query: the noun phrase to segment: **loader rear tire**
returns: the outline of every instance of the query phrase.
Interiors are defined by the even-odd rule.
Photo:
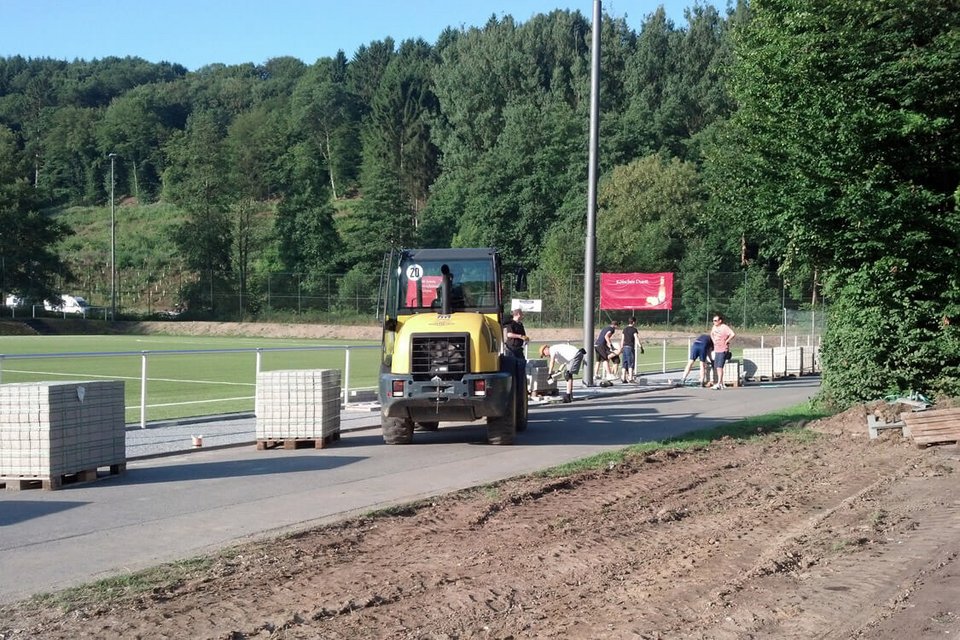
[[[408,418],[381,417],[383,439],[386,444],[408,444],[412,442],[414,426],[413,421]]]

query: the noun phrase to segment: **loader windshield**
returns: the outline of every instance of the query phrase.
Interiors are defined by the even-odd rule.
[[[468,311],[491,312],[498,308],[496,277],[493,260],[418,260],[414,255],[409,260],[402,261],[399,267],[399,296],[398,305],[400,313],[436,312],[441,306],[441,288],[444,277],[450,278],[451,307],[453,311]]]

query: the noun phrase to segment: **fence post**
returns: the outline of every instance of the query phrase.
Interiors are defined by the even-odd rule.
[[[747,311],[748,289],[748,273],[746,269],[744,272],[744,298],[743,321],[742,325],[745,329],[747,325]]]
[[[349,387],[350,365],[350,346],[345,346],[345,361],[343,385],[343,405],[346,406],[349,398]]]
[[[257,400],[260,396],[258,392],[259,378],[262,368],[262,348],[258,347],[256,350],[255,365],[255,379],[254,412],[255,418],[259,413],[259,407],[257,403]]]
[[[147,393],[147,351],[141,351],[141,390],[140,413],[140,425],[141,429],[146,429],[146,415]]]
[[[661,373],[666,373],[667,355],[667,341],[665,337],[662,341],[662,369]]]
[[[3,355],[0,355],[0,382],[2,382],[2,375]]]

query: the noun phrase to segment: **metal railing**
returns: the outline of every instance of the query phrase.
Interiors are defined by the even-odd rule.
[[[11,360],[44,360],[55,359],[140,357],[140,377],[139,423],[141,428],[146,428],[148,403],[148,363],[151,358],[178,356],[202,357],[217,354],[239,354],[246,353],[255,354],[254,382],[257,380],[262,369],[262,357],[264,353],[307,351],[344,351],[344,361],[341,378],[341,386],[342,406],[346,406],[350,398],[351,384],[351,350],[378,350],[380,345],[347,345],[341,346],[268,347],[188,350],[153,350],[106,352],[77,352],[48,354],[0,354],[0,383],[3,382],[4,362]],[[197,401],[198,404],[216,402],[216,398]]]
[[[374,388],[354,384],[354,378],[375,378],[375,376],[352,376],[351,365],[351,352],[356,351],[372,351],[381,349],[379,344],[364,345],[269,347],[179,350],[159,350],[15,354],[0,354],[0,383],[2,383],[5,365],[8,361],[25,360],[52,360],[59,359],[136,357],[140,360],[139,376],[135,378],[139,381],[139,426],[145,429],[148,419],[148,410],[152,408],[148,401],[149,363],[153,360],[166,357],[183,356],[199,358],[222,354],[254,354],[253,387],[262,369],[262,357],[266,353],[301,352],[343,352],[343,364],[341,374],[341,406],[346,407],[351,399],[351,391]],[[641,360],[638,353],[637,374],[652,373],[665,373],[682,369],[686,363],[692,337],[679,340],[663,338],[645,339],[646,355]],[[782,336],[760,336],[760,346],[808,346],[819,345],[819,336],[791,336],[787,338]],[[253,400],[256,396],[255,392],[253,397],[233,398],[218,398],[212,397],[176,404],[210,404],[220,402]],[[80,377],[95,377],[111,379],[134,379],[130,376],[91,374],[79,374]],[[197,385],[197,380],[179,380],[185,385]],[[46,374],[51,378],[70,374],[58,372]],[[208,381],[208,383],[239,384],[234,382]],[[174,383],[178,380],[163,379],[164,382]],[[532,352],[528,357],[537,357]],[[165,405],[153,405],[154,408]]]

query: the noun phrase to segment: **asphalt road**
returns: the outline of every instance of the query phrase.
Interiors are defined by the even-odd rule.
[[[129,461],[125,474],[56,490],[0,491],[0,599],[2,603],[217,550],[229,544],[310,527],[380,508],[527,473],[639,442],[657,440],[798,404],[816,393],[820,379],[808,376],[720,391],[688,388],[672,388],[589,399],[570,404],[539,407],[531,412],[529,429],[519,435],[513,447],[486,446],[483,423],[441,428],[438,432],[416,434],[412,446],[385,446],[378,428],[347,431],[337,443],[324,449],[258,450],[251,446],[195,450],[175,455]]]

